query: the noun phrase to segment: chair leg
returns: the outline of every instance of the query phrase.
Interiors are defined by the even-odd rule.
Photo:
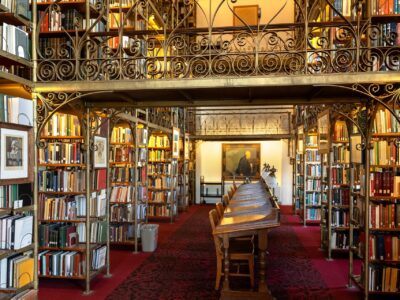
[[[219,257],[217,257],[217,268],[216,277],[215,290],[219,290],[220,284],[222,273],[222,259]]]
[[[254,288],[255,275],[254,272],[254,258],[250,257],[248,263],[249,267],[250,277],[251,287]]]

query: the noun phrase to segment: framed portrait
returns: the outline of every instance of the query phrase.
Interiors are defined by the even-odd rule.
[[[0,183],[7,184],[8,179],[14,183],[18,184],[32,181],[33,171],[32,164],[29,163],[33,156],[32,157],[33,144],[32,127],[10,124],[2,124],[0,128]]]
[[[107,140],[105,137],[95,136],[94,139],[94,168],[106,168],[107,166]]]
[[[260,178],[260,144],[222,144],[222,176],[225,178],[234,178],[232,177],[240,178],[247,177],[256,178]]]
[[[172,152],[172,157],[175,158],[179,158],[179,151],[180,153],[179,147],[180,129],[174,127],[173,129]]]
[[[318,117],[318,143],[319,147],[318,149],[320,153],[328,153],[330,148],[330,123],[329,110],[326,111],[321,113]]]
[[[189,160],[190,156],[189,158],[189,149],[190,143],[189,134],[185,134],[184,147],[184,158],[185,160]]]

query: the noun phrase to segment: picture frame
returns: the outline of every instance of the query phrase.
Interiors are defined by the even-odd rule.
[[[330,144],[331,140],[330,135],[330,127],[331,129],[329,110],[327,110],[318,115],[318,121],[317,119],[318,127],[318,149],[320,153],[329,153],[330,149]]]
[[[248,177],[254,179],[259,179],[261,172],[261,144],[257,143],[223,143],[222,146],[222,177],[227,178],[235,178],[239,179]]]
[[[0,123],[0,184],[19,184],[33,182],[33,164],[31,163],[33,158],[33,130],[31,126],[29,126],[14,124]]]
[[[350,136],[350,143],[351,159],[352,159],[351,163],[356,163],[361,164],[362,162],[362,150],[357,146],[362,144],[362,139],[361,134],[355,134]]]
[[[234,12],[233,17],[233,26],[237,27],[242,26],[256,26],[258,25],[259,13],[260,9],[258,5],[243,5],[241,6],[234,6],[233,9]]]
[[[107,166],[107,148],[108,150],[107,143],[107,138],[99,136],[94,136],[94,155],[93,153],[94,159],[93,158],[94,164],[94,168],[106,168]]]
[[[180,130],[179,128],[173,127],[172,134],[172,158],[179,158],[179,146]]]

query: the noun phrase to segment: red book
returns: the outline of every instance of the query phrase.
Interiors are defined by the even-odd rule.
[[[392,236],[390,235],[385,235],[384,240],[385,238],[385,259],[388,260],[392,260]]]
[[[371,213],[370,217],[371,221],[370,220],[371,226],[372,228],[376,228],[376,207],[375,205],[371,205],[370,207]]]
[[[107,184],[106,177],[106,169],[101,169],[97,170],[97,188],[98,190],[105,189]]]
[[[374,243],[375,245],[374,239],[375,241],[375,236],[371,235],[369,237],[369,241],[368,245],[369,249],[369,256],[370,260],[375,260],[375,248]],[[361,235],[360,238],[362,237]]]

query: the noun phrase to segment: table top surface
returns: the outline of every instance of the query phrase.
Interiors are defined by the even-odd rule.
[[[276,206],[265,186],[265,182],[259,181],[260,182],[241,185],[233,196],[227,208],[225,209],[224,216],[220,221],[216,227],[214,234],[219,235],[234,233],[272,228],[280,225],[279,218],[279,210]]]

